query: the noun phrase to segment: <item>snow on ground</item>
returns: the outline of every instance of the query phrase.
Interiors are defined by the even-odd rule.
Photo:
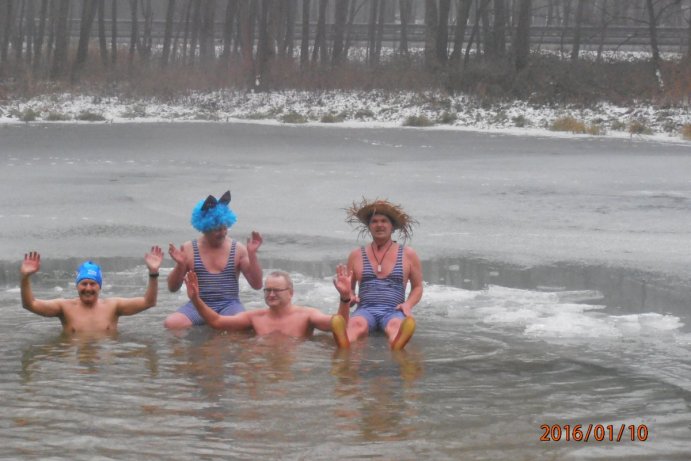
[[[162,102],[155,99],[130,99],[65,93],[0,103],[0,124],[13,124],[47,122],[77,123],[186,122],[194,121],[282,123],[374,127],[415,126],[436,129],[496,130],[518,134],[563,136],[572,134],[549,130],[556,119],[569,116],[595,129],[599,136],[631,136],[630,127],[632,122],[638,122],[643,132],[635,135],[645,138],[683,142],[681,130],[684,125],[691,124],[690,107],[673,107],[661,108],[646,104],[629,107],[619,107],[606,103],[587,108],[572,106],[553,107],[535,106],[523,101],[488,104],[464,95],[453,96],[431,91],[426,93],[369,91],[335,91],[313,92],[304,91],[256,92],[222,90],[206,93],[194,92],[171,101]]]

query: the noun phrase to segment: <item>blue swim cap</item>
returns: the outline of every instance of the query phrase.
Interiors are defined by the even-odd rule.
[[[230,200],[230,194],[226,193],[220,200],[216,200],[212,195],[198,202],[193,210],[191,218],[191,223],[194,228],[202,233],[210,231],[224,226],[229,228],[238,221],[234,212],[230,208],[228,204]]]
[[[77,274],[75,284],[79,284],[80,281],[87,279],[93,280],[98,283],[100,288],[102,284],[102,275],[100,266],[96,264],[91,261],[86,261],[81,264],[77,270]]]

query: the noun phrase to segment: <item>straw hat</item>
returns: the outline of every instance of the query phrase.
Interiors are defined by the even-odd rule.
[[[414,225],[419,223],[405,212],[400,205],[393,204],[387,200],[383,200],[377,199],[370,201],[364,198],[359,202],[354,202],[346,211],[347,215],[346,222],[357,227],[361,236],[366,234],[369,230],[369,222],[374,214],[379,214],[387,216],[392,223],[394,229],[402,236],[404,241],[409,239],[412,235]]]

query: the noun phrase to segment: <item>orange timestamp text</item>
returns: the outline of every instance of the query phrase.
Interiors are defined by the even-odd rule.
[[[539,440],[546,442],[571,441],[581,442],[598,441],[620,442],[628,440],[633,441],[647,441],[649,434],[648,427],[644,424],[637,425],[633,424],[629,425],[624,424],[618,425],[589,424],[585,425],[559,425],[557,424],[551,425],[544,424],[539,427],[543,431]]]

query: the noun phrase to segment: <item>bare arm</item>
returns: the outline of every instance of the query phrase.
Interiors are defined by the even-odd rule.
[[[409,247],[405,247],[405,256],[408,260],[410,265],[409,280],[411,284],[411,290],[406,301],[403,303],[397,306],[407,317],[411,315],[413,307],[420,301],[423,291],[423,277],[421,263],[419,258],[415,251]]]
[[[261,235],[254,230],[248,239],[245,247],[238,245],[238,258],[239,256],[238,269],[242,272],[252,288],[259,289],[262,287],[262,270],[261,265],[258,259],[257,254],[259,248],[263,242]]]
[[[328,332],[332,331],[331,322],[332,316],[325,314],[319,310],[315,308],[307,308],[311,310],[310,311],[309,320],[311,325],[312,325],[319,330]]]
[[[185,280],[188,296],[199,313],[208,325],[216,329],[235,330],[244,330],[252,328],[251,317],[249,312],[244,312],[231,316],[222,316],[210,308],[200,297],[199,292],[198,280],[195,272],[191,271],[185,276]]]
[[[170,292],[176,292],[181,288],[186,272],[193,267],[189,265],[189,255],[188,257],[190,242],[189,245],[187,243],[178,248],[172,243],[169,244],[169,254],[175,263],[175,267],[169,274],[167,280],[168,288]]]
[[[116,311],[119,316],[127,316],[136,314],[151,307],[155,306],[157,301],[158,285],[158,277],[159,271],[163,258],[163,252],[161,248],[157,246],[153,246],[150,252],[145,255],[145,262],[147,266],[149,275],[147,287],[144,297],[126,298],[116,298]]]
[[[40,268],[40,254],[37,252],[30,252],[24,256],[24,260],[20,268],[21,280],[20,286],[22,305],[25,309],[42,316],[53,317],[62,315],[62,300],[58,299],[54,300],[44,300],[36,299],[33,294],[30,281],[30,276],[37,272]]]
[[[352,286],[353,272],[348,270],[347,266],[341,264],[337,266],[336,275],[333,280],[334,285],[338,291],[340,299],[339,302],[338,314],[344,317],[345,321],[348,322],[350,308],[352,301]]]

